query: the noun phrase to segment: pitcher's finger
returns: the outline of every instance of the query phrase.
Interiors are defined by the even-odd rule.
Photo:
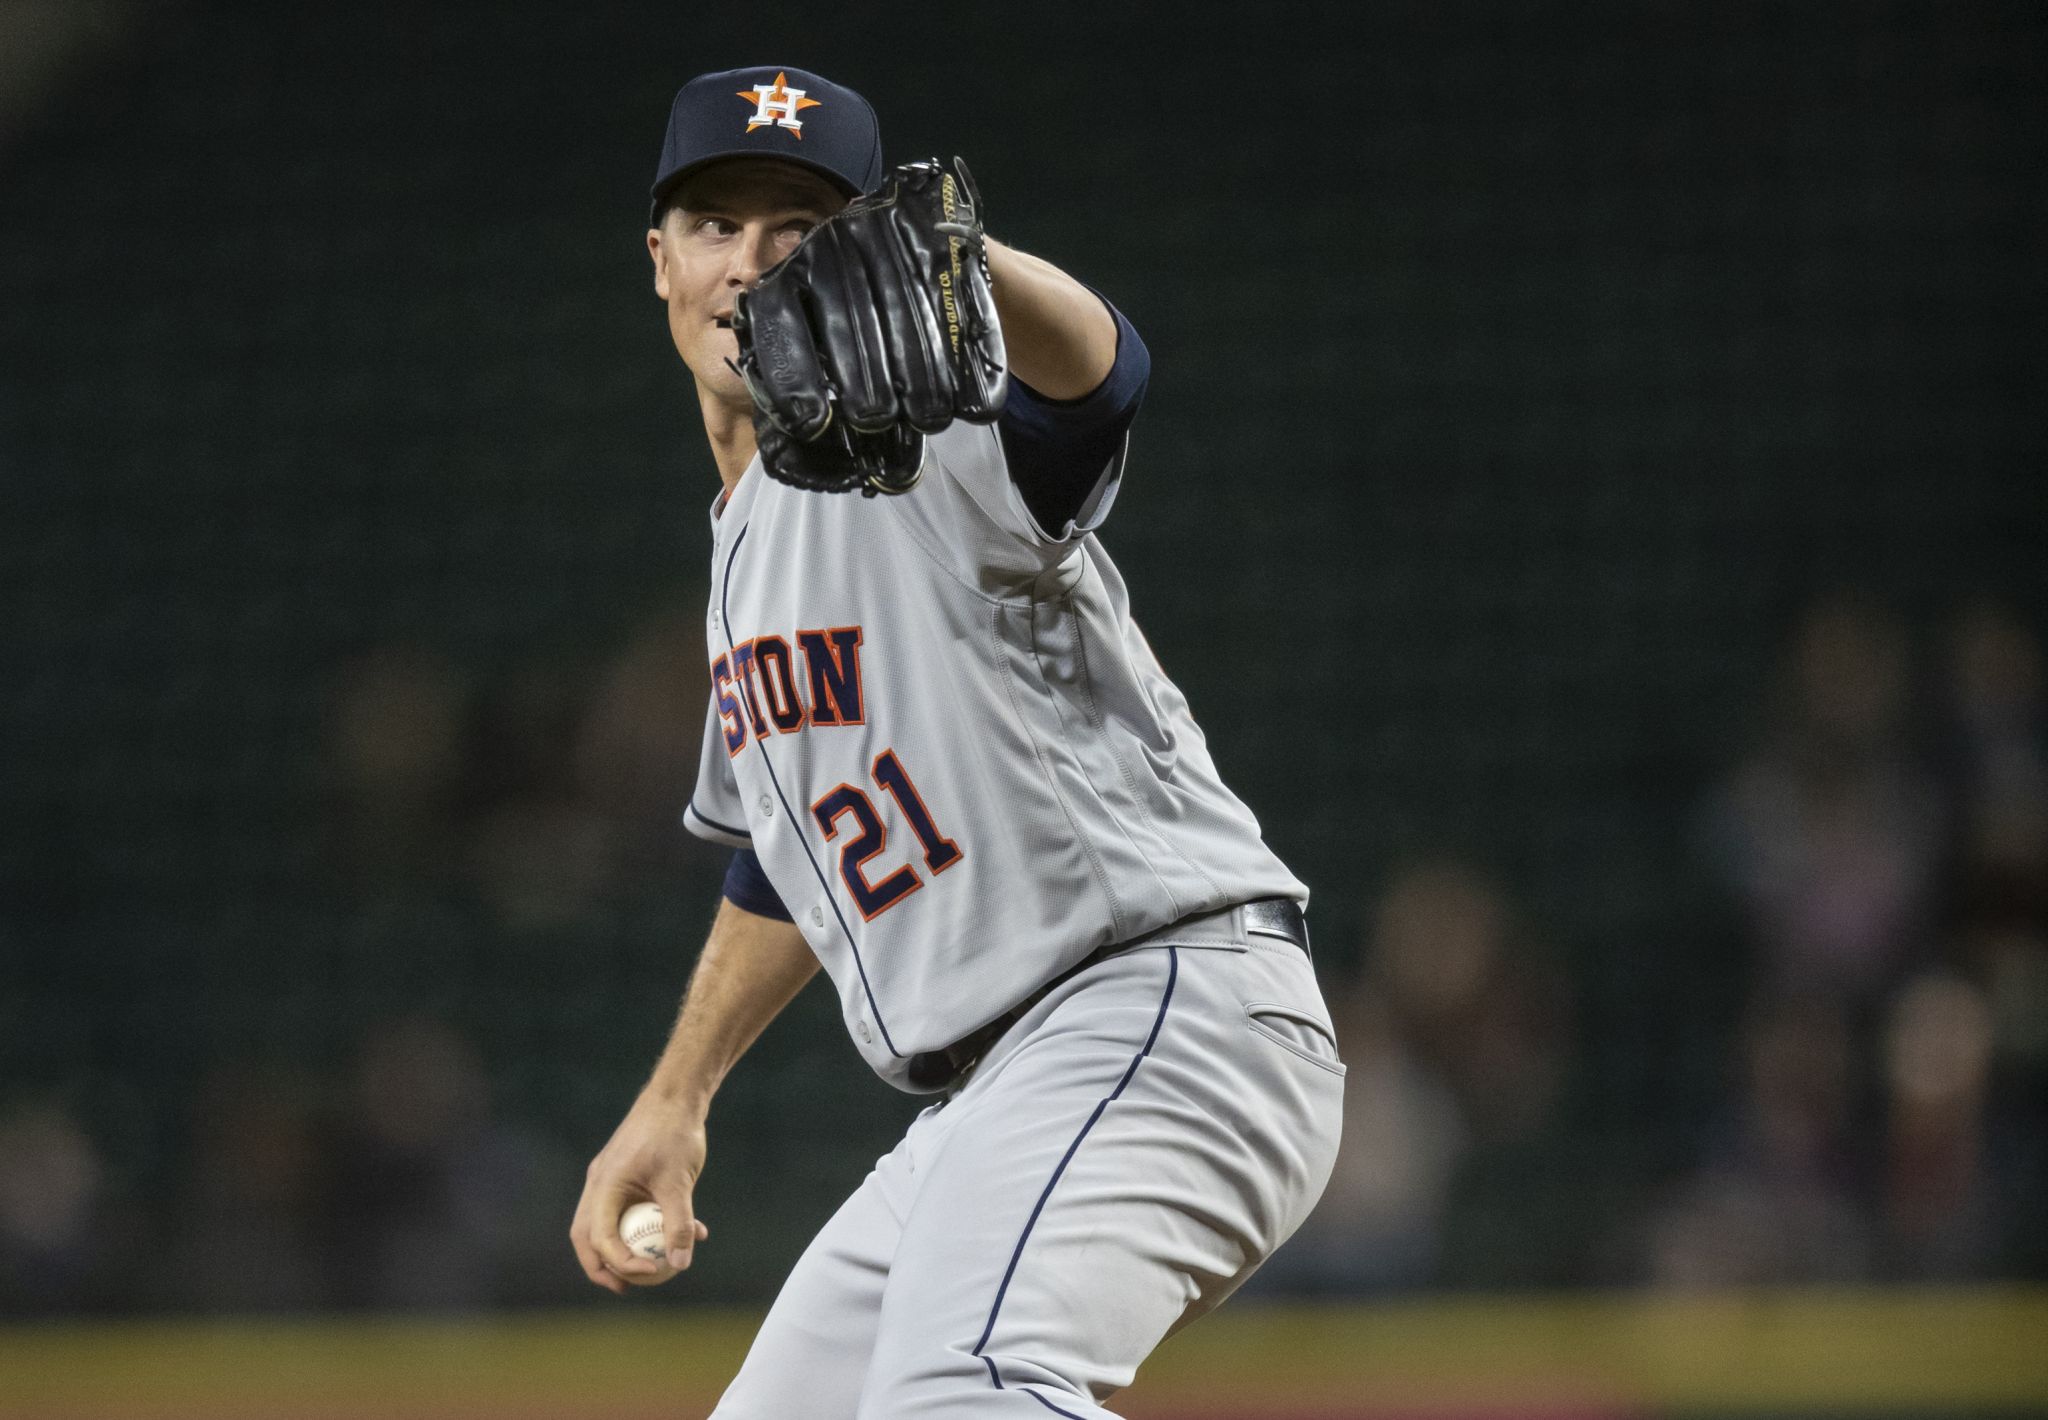
[[[617,1233],[618,1220],[628,1201],[616,1185],[594,1181],[587,1184],[572,1231],[572,1238],[580,1237],[579,1256],[584,1261],[586,1274],[595,1282],[608,1287],[620,1276],[658,1271],[651,1261],[633,1256]]]
[[[583,1210],[579,1208],[579,1212],[570,1230],[570,1238],[580,1266],[590,1282],[617,1295],[625,1295],[626,1285],[606,1269],[602,1258],[590,1241]]]
[[[679,1272],[690,1267],[696,1243],[708,1235],[708,1229],[695,1217],[692,1194],[688,1188],[671,1188],[666,1190],[655,1200],[662,1209],[667,1253],[669,1265]]]

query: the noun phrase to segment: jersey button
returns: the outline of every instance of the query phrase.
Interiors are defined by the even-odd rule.
[[[815,926],[823,927],[825,919],[822,908],[814,906],[811,912],[811,916]]]
[[[771,797],[764,794],[759,801],[760,810],[764,817],[772,817],[773,809],[773,803]]]
[[[857,1033],[864,1044],[872,1044],[872,1034],[868,1023],[864,1019],[857,1021]]]

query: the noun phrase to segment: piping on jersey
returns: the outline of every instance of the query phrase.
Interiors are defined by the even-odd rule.
[[[748,830],[727,825],[705,814],[691,801],[686,807],[688,813],[694,814],[697,818],[710,827],[734,837],[751,841],[752,835]]]
[[[1109,1106],[1120,1097],[1157,1041],[1177,983],[1178,948],[1168,946],[1169,976],[1151,1031],[1112,1092],[1098,1103],[1054,1170],[1027,1219],[1000,1284],[983,1333],[969,1353],[982,1359],[996,1389],[1005,1389],[993,1359],[982,1354],[991,1337],[1010,1284],[1018,1267],[1024,1249],[1052,1193],[1083,1142]],[[1058,1410],[1042,1397],[1025,1390],[1050,1408]]]
[[[762,739],[754,738],[753,744],[760,754],[777,797],[813,872],[823,890],[834,917],[850,946],[870,1010],[887,1049],[896,1059],[904,1058],[894,1045],[868,979],[858,942],[845,919],[829,880],[820,868],[807,840],[803,819],[793,813]],[[749,524],[740,529],[728,554],[720,588],[720,615],[721,629],[730,654],[736,655],[729,613],[730,576],[739,551],[750,528]]]

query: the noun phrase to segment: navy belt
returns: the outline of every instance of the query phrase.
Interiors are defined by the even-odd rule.
[[[1103,945],[1041,986],[1014,1007],[943,1049],[919,1053],[911,1058],[907,1077],[914,1087],[926,1090],[942,1088],[967,1072],[997,1039],[1056,988],[1100,962],[1151,942],[1171,944],[1184,924],[1176,923],[1126,942]],[[1253,901],[1188,920],[1206,925],[1231,914],[1240,914],[1244,933],[1288,941],[1313,959],[1304,915],[1299,904],[1288,898],[1268,898]]]

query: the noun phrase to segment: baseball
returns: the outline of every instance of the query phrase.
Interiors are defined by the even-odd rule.
[[[644,1200],[629,1207],[620,1218],[619,1235],[630,1251],[637,1256],[656,1263],[658,1270],[650,1274],[621,1274],[622,1280],[635,1285],[655,1285],[666,1281],[675,1275],[675,1269],[667,1262],[663,1213],[658,1204]]]

